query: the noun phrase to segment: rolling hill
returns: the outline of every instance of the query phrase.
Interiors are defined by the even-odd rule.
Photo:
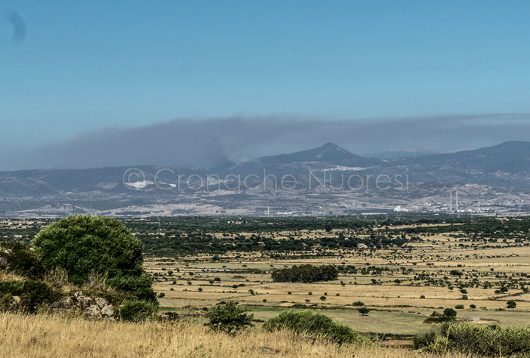
[[[261,200],[274,200],[278,206],[286,207],[303,205],[310,198],[320,198],[325,205],[334,205],[343,200],[328,196],[332,195],[391,205],[397,200],[416,200],[426,197],[445,195],[446,188],[478,186],[467,194],[478,199],[486,193],[499,196],[503,193],[530,193],[530,142],[506,142],[495,146],[452,153],[434,154],[389,160],[363,157],[352,153],[334,143],[327,143],[320,147],[288,154],[269,156],[238,164],[229,163],[212,169],[162,168],[153,166],[100,168],[73,170],[31,170],[0,173],[0,213],[11,215],[43,207],[65,207],[88,212],[128,207],[139,207],[185,203],[199,207],[203,204],[221,208],[239,208],[243,210]],[[406,190],[392,186],[391,190],[375,191],[369,181],[379,177],[398,178],[401,183],[405,177],[408,184]],[[286,188],[277,185],[285,177],[296,183]],[[366,190],[351,190],[355,180],[367,186]],[[271,177],[276,183],[272,191],[270,185]]]

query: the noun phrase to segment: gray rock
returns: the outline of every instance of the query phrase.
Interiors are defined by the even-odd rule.
[[[80,307],[78,308],[84,309],[93,304],[93,299],[89,297],[85,296],[84,296],[81,294],[76,297],[77,305]]]
[[[88,318],[93,319],[101,319],[102,317],[101,311],[98,305],[94,304],[85,308],[83,312],[83,315]]]
[[[74,293],[71,297],[67,297],[53,303],[50,307],[53,311],[66,311],[81,312],[85,318],[97,320],[98,319],[114,320],[114,307],[106,299],[99,297],[93,298],[85,295],[80,291]]]
[[[74,307],[76,305],[71,297],[68,297],[61,301],[61,304],[62,308],[69,309]]]
[[[95,303],[100,307],[98,308],[102,308],[108,305],[108,302],[103,298],[95,298]]]
[[[61,301],[56,301],[52,303],[49,308],[53,310],[60,309],[61,307]]]
[[[82,291],[78,291],[74,293],[72,297],[75,299],[76,299],[80,296],[83,296],[83,292]]]
[[[102,308],[101,309],[101,314],[104,316],[108,317],[112,317],[114,314],[114,310],[112,305],[107,305]]]

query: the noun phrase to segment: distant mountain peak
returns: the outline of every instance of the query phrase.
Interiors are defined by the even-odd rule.
[[[359,166],[372,164],[373,160],[353,154],[347,150],[334,143],[329,142],[319,147],[288,154],[284,154],[280,155],[263,157],[259,161],[270,164],[281,164],[307,162],[319,162],[340,165]]]
[[[323,152],[328,152],[346,153],[351,154],[349,151],[343,148],[336,144],[331,142],[328,142],[316,149],[320,149]]]

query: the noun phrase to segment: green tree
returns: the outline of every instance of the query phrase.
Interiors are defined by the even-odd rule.
[[[32,243],[45,268],[49,270],[57,268],[62,268],[67,272],[69,281],[78,285],[88,282],[91,275],[106,276],[108,285],[143,300],[157,301],[152,286],[152,281],[143,268],[142,244],[125,226],[122,222],[116,219],[106,217],[84,216],[72,216],[54,223],[44,228],[37,234]]]
[[[301,265],[294,265],[290,268],[278,269],[273,271],[271,275],[274,282],[302,282],[307,283],[319,281],[327,281],[336,280],[338,276],[338,271],[336,267],[332,265],[315,266],[310,264],[305,264]]]
[[[515,301],[511,300],[507,301],[507,308],[514,309],[516,308],[517,304]]]
[[[451,318],[455,318],[457,315],[457,311],[455,309],[451,308],[446,308],[445,310],[444,308],[443,315],[446,317]]]
[[[366,307],[361,307],[358,309],[359,313],[361,313],[363,315],[368,315],[369,311],[370,310]]]

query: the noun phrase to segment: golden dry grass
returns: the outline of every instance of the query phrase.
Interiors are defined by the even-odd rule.
[[[24,279],[23,277],[13,274],[0,270],[0,281],[19,281]]]
[[[89,321],[77,318],[73,319],[46,315],[28,316],[12,314],[0,314],[0,355],[7,357],[226,357],[262,357],[266,356],[285,357],[424,357],[430,356],[404,349],[372,347],[338,346],[323,342],[313,342],[297,337],[285,332],[268,333],[255,329],[234,337],[212,332],[205,327],[195,323],[164,324],[158,323],[148,323],[142,324]]]
[[[156,291],[165,294],[160,300],[162,308],[170,310],[197,310],[215,305],[218,301],[235,300],[251,308],[259,319],[264,319],[293,304],[314,305],[319,308],[328,309],[325,313],[357,330],[379,333],[419,334],[431,328],[422,322],[435,310],[440,311],[444,308],[464,305],[464,309],[457,311],[462,319],[494,320],[498,324],[519,326],[530,318],[530,299],[518,289],[512,288],[505,294],[495,293],[501,283],[512,275],[519,276],[530,268],[530,246],[507,246],[503,242],[482,244],[470,241],[465,237],[453,237],[453,233],[439,233],[432,235],[419,234],[423,242],[411,242],[412,251],[390,248],[369,252],[365,250],[335,250],[335,255],[320,257],[313,252],[314,256],[272,258],[257,252],[240,252],[223,255],[222,260],[215,262],[209,254],[182,258],[150,258],[144,263],[147,271],[158,275],[154,287]],[[300,264],[315,264],[350,265],[360,268],[371,265],[389,269],[378,274],[346,273],[340,275],[338,280],[327,282],[303,283],[273,283],[269,270]],[[292,236],[296,238],[325,237],[331,235],[322,230],[300,230],[270,233],[260,232],[261,236],[280,239]],[[453,277],[450,272],[455,269],[464,271],[471,276],[476,274],[480,284],[467,285],[465,293],[468,299],[463,299],[458,278]],[[351,304],[356,301],[362,301],[374,312],[372,316],[380,315],[382,320],[370,319],[367,323],[361,320],[357,311]],[[452,281],[453,290],[448,288],[449,284],[430,284],[414,277],[419,274],[426,274],[435,279]],[[507,299],[517,299],[517,309],[505,311]],[[493,284],[491,288],[481,287],[486,282]],[[373,278],[380,281],[376,286],[372,282]],[[219,282],[213,282],[213,278],[220,278]],[[323,295],[327,296],[325,300],[319,299]],[[221,238],[224,233],[215,233]]]

